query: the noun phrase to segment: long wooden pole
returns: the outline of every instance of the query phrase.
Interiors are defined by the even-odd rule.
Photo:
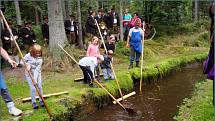
[[[96,82],[102,89],[106,91],[111,98],[117,103],[125,110],[127,111],[127,108],[124,107],[112,94],[101,84],[96,80],[94,78],[94,82]],[[59,43],[58,45],[70,58],[78,65],[79,65],[75,58],[73,57],[67,52],[66,51]]]
[[[141,66],[140,73],[141,71],[140,84],[140,93],[142,93],[142,88],[143,74],[143,58],[144,44],[144,33],[143,34],[142,44],[141,57]],[[143,22],[143,32],[144,30],[144,28],[145,22]]]
[[[127,109],[113,96],[113,95],[101,84],[96,80],[94,78],[94,82],[96,82],[102,89],[106,91],[111,98],[117,103],[125,110]]]
[[[124,101],[123,95],[118,81],[116,74],[114,70],[112,62],[110,62],[111,68],[111,69],[113,72],[115,79],[116,82],[121,96],[122,100]],[[103,44],[106,54],[108,54],[106,46],[103,38],[101,33],[100,28],[96,19],[95,20],[96,24],[101,38]]]
[[[38,86],[33,77],[30,71],[31,70],[27,70],[27,65],[23,57],[23,55],[21,51],[19,46],[14,38],[14,37],[10,28],[4,16],[2,11],[0,9],[0,13],[3,20],[9,32],[11,37],[12,37],[12,40],[15,44],[17,48],[22,60],[27,71],[32,81],[32,83],[34,86],[39,96],[42,100],[46,109],[47,112],[51,120],[52,118],[52,117],[50,109],[48,107],[47,102],[46,104],[45,100],[42,95],[39,91],[39,90]]]

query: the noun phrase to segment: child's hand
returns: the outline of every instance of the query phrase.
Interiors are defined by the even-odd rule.
[[[26,70],[29,71],[30,71],[31,67],[27,62],[26,64]]]

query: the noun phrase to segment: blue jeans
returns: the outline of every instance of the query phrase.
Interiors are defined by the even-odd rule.
[[[105,80],[108,80],[109,78],[113,80],[114,78],[114,76],[111,69],[109,68],[103,68],[102,70],[104,77]]]
[[[141,53],[135,51],[133,46],[131,46],[130,49],[130,63],[133,63],[135,59],[136,61],[136,62],[139,61],[140,61],[140,59]],[[135,58],[135,54],[136,54],[136,58]]]
[[[5,80],[1,71],[0,72],[0,93],[5,103],[12,102],[14,101],[12,99],[7,88],[7,86],[5,82]]]

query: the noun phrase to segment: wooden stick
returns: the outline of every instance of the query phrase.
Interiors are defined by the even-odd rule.
[[[117,78],[116,75],[116,74],[113,67],[112,62],[110,62],[111,68],[111,69],[113,72],[115,79],[116,82],[121,96],[122,100],[124,101],[122,92]],[[101,38],[103,44],[106,54],[108,54],[107,50],[103,37],[101,33],[100,28],[96,19],[95,20],[96,24]]]
[[[140,83],[140,93],[142,93],[142,87],[143,73],[143,57],[144,43],[144,32],[143,35],[143,39],[142,44],[141,57],[141,67],[140,72],[141,70],[140,74],[141,72]],[[143,32],[144,30],[144,23],[143,25]]]
[[[68,91],[64,91],[64,92],[55,93],[51,94],[43,95],[43,98],[47,98],[53,96],[58,96],[64,94],[68,94]],[[29,98],[24,98],[22,99],[22,103],[24,103],[30,101],[31,101],[31,97],[27,97]],[[36,96],[36,99],[40,98],[38,97],[40,96]]]
[[[115,101],[117,102],[115,103],[118,103],[125,111],[126,109],[114,96],[101,84],[96,80],[94,78],[94,82],[96,82],[102,89],[106,91],[111,98]]]
[[[21,51],[19,46],[14,38],[11,30],[3,14],[1,10],[0,11],[1,17],[3,18],[3,22],[4,21],[7,28],[10,34],[10,36],[11,36],[13,40],[12,40],[15,44],[17,48],[22,60],[27,71],[31,79],[32,83],[34,86],[36,90],[36,91],[41,99],[42,99],[43,102],[47,112],[50,118],[50,121],[52,119],[52,115],[50,109],[48,107],[47,102],[46,104],[45,100],[39,90],[38,86],[33,77],[30,71],[28,70],[27,69],[27,65],[23,57],[23,55]]]
[[[136,92],[134,91],[128,94],[123,96],[124,100],[125,99],[136,94]],[[123,98],[120,98],[116,100],[120,102],[122,99]],[[118,102],[114,101],[112,102],[115,104]]]
[[[73,56],[71,56],[59,43],[58,46],[71,58],[78,66],[79,64],[78,63]]]
[[[126,108],[118,101],[116,99],[105,87],[96,80],[94,79],[95,82],[103,89],[107,92],[110,97],[111,95],[111,98],[117,102],[123,109],[129,112],[130,110],[127,108]],[[77,62],[75,58],[73,57],[62,48],[63,47],[58,44],[58,47],[59,45],[61,49],[65,51],[64,52],[74,61]],[[77,63],[76,63],[76,64],[80,65]],[[131,110],[132,110],[132,109],[131,108]]]
[[[77,82],[81,81],[85,78],[83,77],[79,77],[81,78],[77,78],[73,81]],[[100,74],[100,76],[103,76],[103,74]],[[98,77],[98,75],[95,75],[95,77]]]

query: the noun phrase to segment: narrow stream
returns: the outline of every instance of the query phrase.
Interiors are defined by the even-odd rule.
[[[178,106],[182,103],[183,99],[190,96],[194,88],[194,85],[195,81],[199,80],[203,78],[204,78],[202,72],[202,66],[199,64],[195,63],[187,66],[176,72],[174,72],[167,77],[157,82],[152,84],[146,85],[143,88],[143,92],[141,95],[139,92],[139,87],[136,88],[136,95],[128,98],[126,100],[130,105],[131,103],[137,112],[135,115],[130,115],[123,111],[122,108],[117,105],[114,105],[108,106],[93,113],[87,117],[88,118],[83,120],[88,121],[172,121],[174,116],[177,112],[178,110]]]

